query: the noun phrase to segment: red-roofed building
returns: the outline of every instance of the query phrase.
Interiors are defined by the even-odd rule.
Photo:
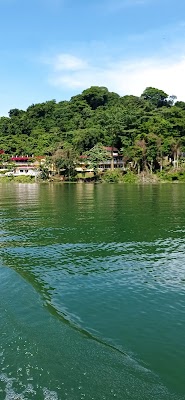
[[[45,161],[45,157],[43,156],[34,157],[24,156],[13,156],[9,158],[9,163],[5,163],[6,171],[5,175],[10,176],[18,176],[22,175],[35,177],[39,176],[40,172],[40,165]],[[7,171],[8,166],[10,168],[11,166],[11,170]]]
[[[15,164],[21,166],[19,165],[29,166],[27,165],[33,166],[37,166],[37,167],[41,165],[45,160],[45,156],[37,156],[33,157],[27,156],[12,156],[9,161]]]
[[[8,154],[7,156],[7,160],[3,161],[1,166],[0,164],[0,172],[2,177],[4,175],[3,174],[7,176],[16,176],[25,175],[35,177],[39,176],[40,172],[40,167],[45,161],[45,156],[27,156],[29,155],[16,156],[8,157]],[[0,155],[4,154],[4,150],[0,150]]]
[[[27,156],[14,156],[16,157],[11,157],[10,160],[12,162],[20,163],[21,162],[27,162],[31,160],[32,160],[32,158]]]

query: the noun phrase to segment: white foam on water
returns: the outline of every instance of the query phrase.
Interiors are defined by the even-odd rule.
[[[4,390],[0,390],[1,393],[4,392],[4,400],[28,400],[28,398],[29,394],[34,395],[36,399],[37,397],[37,391],[35,390],[33,385],[29,383],[26,385],[24,385],[24,389],[22,392],[18,392],[14,387],[15,383],[19,383],[19,385],[23,385],[15,378],[10,378],[5,374],[1,373],[3,374],[0,374],[0,382],[4,383],[5,387]],[[42,389],[43,395],[43,396],[42,400],[59,400],[57,393],[55,391],[51,391],[45,387]]]
[[[49,389],[45,388],[43,390],[44,400],[58,400],[58,396],[56,392],[48,390]]]

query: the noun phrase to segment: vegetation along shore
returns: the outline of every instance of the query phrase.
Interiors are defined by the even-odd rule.
[[[146,88],[140,97],[130,95],[120,96],[104,87],[93,86],[67,101],[62,101],[58,103],[54,100],[29,106],[26,111],[15,109],[9,110],[9,117],[0,117],[0,173],[1,181],[7,181],[30,182],[39,179],[58,181],[87,182],[91,181],[120,182],[133,182],[185,181],[185,102],[179,101],[174,95],[170,95],[161,90],[150,87]]]

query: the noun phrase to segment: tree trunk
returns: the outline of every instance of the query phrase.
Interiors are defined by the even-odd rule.
[[[150,171],[151,175],[153,172],[153,162],[152,160],[150,165],[149,163]]]
[[[147,171],[148,170],[147,165],[146,159],[144,157],[143,163],[143,167],[144,171]]]
[[[111,170],[114,170],[114,162],[113,151],[113,147],[112,145],[111,158]]]
[[[68,170],[68,181],[70,181],[70,176],[71,178],[70,171],[70,167]]]
[[[176,167],[177,161],[176,152],[174,152],[173,159],[173,165],[175,169]]]
[[[163,154],[161,151],[161,155],[160,168],[160,172],[162,172],[163,168]]]

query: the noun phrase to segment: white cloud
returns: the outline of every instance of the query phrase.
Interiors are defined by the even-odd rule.
[[[68,70],[72,71],[81,70],[87,68],[88,68],[88,66],[87,62],[82,59],[72,55],[68,54],[59,54],[50,62],[52,63],[55,70],[58,71],[63,71]]]
[[[50,84],[60,89],[66,88],[72,90],[80,89],[79,91],[94,85],[105,86],[110,90],[118,93],[121,95],[129,94],[140,95],[147,86],[153,86],[166,91],[169,95],[174,94],[178,97],[178,100],[185,100],[185,82],[184,78],[185,70],[185,52],[184,55],[178,58],[179,59],[163,58],[140,59],[105,63],[99,67],[89,63],[85,60],[68,55],[68,56],[60,54],[55,59],[59,60],[59,64],[53,63],[53,70],[49,80]]]

